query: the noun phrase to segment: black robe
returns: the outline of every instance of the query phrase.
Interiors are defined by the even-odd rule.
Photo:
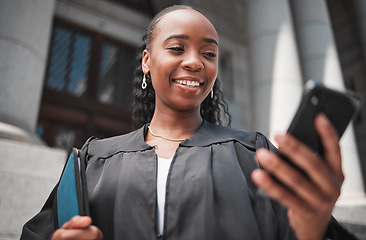
[[[145,142],[146,126],[129,134],[101,140],[91,138],[83,147],[88,163],[86,172],[91,215],[94,225],[101,229],[105,239],[138,240],[150,239],[183,240],[223,240],[246,239],[253,240],[296,239],[288,222],[286,209],[257,189],[250,177],[251,172],[259,166],[254,156],[257,149],[264,148],[274,149],[273,145],[261,133],[223,127],[204,122],[194,136],[180,143],[172,161],[167,180],[164,226],[164,236],[158,237],[157,231],[157,197],[156,193],[157,171],[157,156],[154,149]],[[49,239],[55,229],[54,224],[54,190],[39,214],[25,224],[21,239]],[[328,229],[328,234],[333,235],[333,239],[341,239],[346,232],[332,219]]]

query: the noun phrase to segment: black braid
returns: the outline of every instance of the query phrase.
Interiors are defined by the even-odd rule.
[[[134,97],[132,105],[132,115],[133,127],[136,129],[141,127],[151,121],[155,107],[155,92],[152,86],[152,83],[149,75],[146,76],[147,88],[142,90],[141,86],[143,77],[142,64],[142,54],[145,49],[149,49],[156,25],[160,21],[161,17],[170,12],[181,9],[194,9],[190,7],[182,5],[176,5],[167,8],[157,14],[151,22],[145,35],[143,38],[143,45],[138,50],[136,60],[136,65],[135,78],[133,81],[133,95]],[[210,93],[202,103],[200,109],[201,115],[204,120],[220,125],[223,125],[221,110],[226,116],[227,125],[230,126],[231,122],[231,116],[228,110],[228,106],[223,97],[223,93],[220,89],[220,83],[217,78],[213,87],[214,96],[211,100]]]

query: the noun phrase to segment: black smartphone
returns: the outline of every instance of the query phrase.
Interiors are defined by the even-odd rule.
[[[349,92],[341,92],[328,88],[314,80],[309,80],[304,86],[304,93],[297,111],[288,129],[288,132],[320,155],[323,155],[323,146],[319,136],[315,128],[314,123],[315,116],[320,113],[324,113],[334,127],[338,134],[339,139],[340,139],[350,122],[359,111],[362,103],[361,97],[355,93]],[[292,165],[291,161],[285,156],[281,152],[277,151],[278,154]]]

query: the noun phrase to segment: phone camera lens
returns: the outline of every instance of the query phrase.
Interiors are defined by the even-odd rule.
[[[310,101],[313,106],[317,106],[319,101],[317,96],[312,96],[310,100]]]

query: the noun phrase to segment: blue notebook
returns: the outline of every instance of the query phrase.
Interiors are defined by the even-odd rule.
[[[57,190],[56,202],[57,206],[57,213],[58,227],[61,227],[65,222],[69,221],[74,215],[89,216],[89,207],[87,194],[86,187],[86,179],[85,174],[86,164],[85,160],[80,157],[80,153],[78,149],[73,148],[72,152],[69,157],[66,163],[60,179],[59,184]]]

